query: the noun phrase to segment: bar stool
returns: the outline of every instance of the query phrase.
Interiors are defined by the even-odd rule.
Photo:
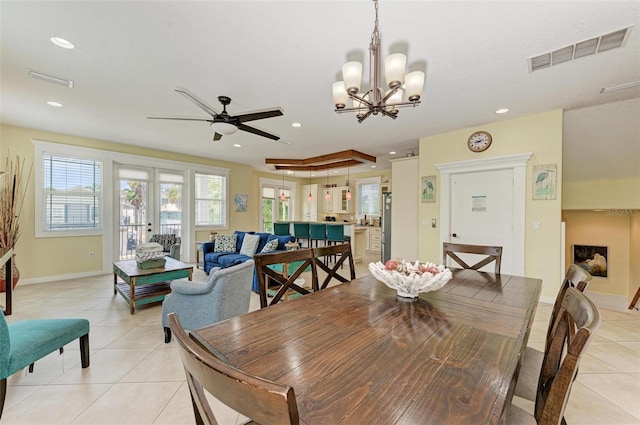
[[[341,244],[346,242],[350,243],[350,236],[344,234],[344,224],[327,224],[327,245],[334,245]]]
[[[311,248],[309,229],[309,223],[294,223],[294,238],[295,236],[297,242],[300,242],[300,240],[306,240],[307,242],[307,247]]]
[[[326,229],[327,231],[327,225],[323,223],[309,223],[309,232],[311,244],[315,241],[315,246],[318,247],[321,240],[324,246],[326,246],[327,240]]]
[[[276,222],[278,223],[274,223],[274,234],[280,236],[290,235],[290,223],[288,222]]]

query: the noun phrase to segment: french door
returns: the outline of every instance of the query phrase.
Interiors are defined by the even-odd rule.
[[[117,232],[117,251],[115,256],[118,260],[135,258],[135,249],[139,244],[148,242],[153,233],[172,234],[182,238],[183,227],[183,196],[184,176],[182,172],[162,170],[154,168],[122,164],[118,164],[116,173],[119,203],[119,208]]]

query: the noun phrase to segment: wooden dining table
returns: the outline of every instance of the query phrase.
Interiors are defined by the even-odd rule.
[[[399,298],[396,293],[371,275],[240,316],[191,332],[191,337],[223,360],[249,373],[294,387],[301,424],[439,424],[501,424],[511,401],[521,357],[525,349],[540,293],[542,283],[539,279],[452,269],[453,278],[440,290],[422,294],[414,301]]]

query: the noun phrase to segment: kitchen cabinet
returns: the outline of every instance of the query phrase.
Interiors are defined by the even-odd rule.
[[[323,203],[323,212],[328,213],[349,213],[352,201],[346,199],[347,195],[348,188],[346,186],[340,187],[322,188],[321,196]],[[329,192],[330,196],[329,200],[326,199],[326,193]]]
[[[302,221],[309,222],[313,222],[317,221],[318,217],[318,199],[324,195],[319,189],[318,184],[312,184],[310,185],[302,185],[301,188],[302,212]],[[313,195],[312,196],[312,200],[310,203],[308,199],[309,194]],[[324,197],[321,199],[324,200]]]
[[[368,251],[372,253],[380,253],[382,245],[381,244],[381,227],[369,227],[368,231],[369,237]]]

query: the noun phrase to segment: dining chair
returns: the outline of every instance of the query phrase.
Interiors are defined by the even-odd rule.
[[[324,246],[327,244],[327,236],[326,232],[327,228],[327,225],[323,223],[309,223],[309,232],[311,244],[312,247],[315,240],[315,246],[318,247],[321,240]]]
[[[321,289],[325,289],[333,278],[343,283],[347,282],[356,278],[354,262],[350,243],[344,243],[344,244],[321,247],[314,248],[314,254],[317,267],[326,272],[327,276],[319,287]],[[349,280],[338,273],[338,269],[342,267],[345,261],[348,261],[350,276]],[[338,260],[331,267],[323,261],[319,261],[320,258],[328,258],[331,256],[337,256]]]
[[[278,222],[274,223],[274,234],[279,236],[283,236],[290,235],[290,223],[288,222]]]
[[[465,269],[478,270],[491,262],[495,261],[495,274],[500,274],[502,251],[502,246],[471,245],[444,242],[443,245],[443,264],[446,264],[448,256],[456,262],[460,266]],[[472,265],[468,265],[465,261],[460,258],[456,253],[475,254],[488,256]]]
[[[287,425],[299,425],[299,417],[294,389],[290,386],[267,380],[250,374],[237,368],[203,348],[190,338],[180,324],[179,317],[172,312],[168,317],[170,327],[180,348],[180,354],[184,368],[197,424],[218,425],[213,409],[207,399],[205,391],[230,408],[260,424]]]
[[[311,248],[310,244],[309,223],[294,223],[294,237],[296,238],[296,242],[307,241],[307,247]]]
[[[576,288],[569,287],[565,292],[562,298],[561,309],[554,322],[551,330],[550,339],[540,371],[535,400],[535,409],[533,414],[513,404],[510,407],[506,421],[507,425],[557,425],[564,422],[563,418],[572,385],[583,353],[600,324],[600,318],[598,310],[591,300]]]
[[[316,263],[313,249],[300,249],[298,250],[284,251],[271,253],[257,254],[254,257],[259,286],[259,292],[261,308],[276,304],[288,293],[292,291],[301,295],[305,295],[318,290],[318,283]],[[295,282],[309,267],[311,271],[311,288],[310,290],[299,285]],[[267,302],[267,292],[269,288],[269,284],[273,284],[279,287],[270,303]],[[283,272],[278,272],[279,268]]]
[[[533,401],[535,400],[540,369],[549,345],[554,323],[561,310],[565,292],[571,287],[583,293],[587,288],[593,276],[579,266],[572,264],[568,269],[554,304],[549,322],[545,344],[545,351],[540,351],[532,347],[526,347],[521,363],[518,379],[514,395]]]

